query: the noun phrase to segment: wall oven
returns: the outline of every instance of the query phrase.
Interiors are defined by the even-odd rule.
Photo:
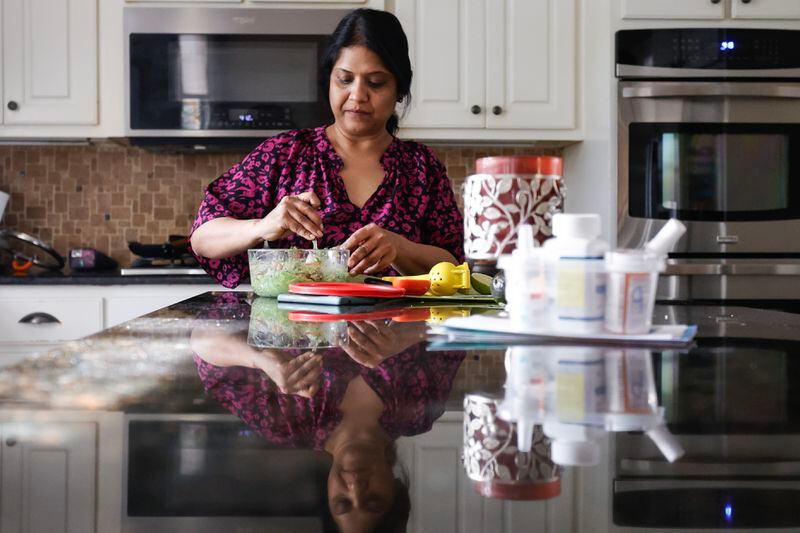
[[[772,531],[800,532],[800,366],[798,334],[800,316],[741,307],[692,306],[662,306],[657,313],[660,323],[698,323],[698,336],[692,348],[652,351],[655,389],[669,430],[686,454],[673,464],[666,461],[647,435],[628,431],[613,434],[613,532],[636,532],[648,527],[660,531],[751,531],[765,529]]]
[[[166,138],[180,139],[249,137],[262,139],[283,130],[318,126],[327,122],[331,117],[327,94],[320,90],[318,72],[321,56],[337,23],[347,10],[333,9],[159,8],[126,7],[124,13],[126,101],[127,108],[126,134],[134,144],[167,143]]]
[[[327,504],[326,481],[330,463],[319,454],[309,449],[283,448],[268,442],[238,419],[230,415],[200,414],[128,414],[126,418],[126,433],[123,533],[215,533],[223,531],[290,531],[300,533],[317,533],[322,530]]]
[[[800,31],[785,30],[684,28],[618,31],[616,38],[616,74],[618,82],[618,245],[637,248],[654,235],[671,216],[682,220],[689,229],[670,258],[659,288],[659,298],[675,300],[792,300],[800,298]]]

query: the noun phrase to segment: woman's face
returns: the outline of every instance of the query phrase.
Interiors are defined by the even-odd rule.
[[[337,451],[328,478],[328,498],[329,508],[334,520],[343,532],[359,532],[370,531],[381,519],[393,504],[395,496],[392,467],[386,460],[384,444],[353,443]]]
[[[394,111],[397,98],[396,80],[393,75],[384,65],[379,56],[363,45],[356,45],[342,48],[331,73],[329,95],[330,104],[334,115],[337,128],[350,137],[372,136],[380,134]]]

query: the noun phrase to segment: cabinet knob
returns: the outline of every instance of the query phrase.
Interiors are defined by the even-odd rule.
[[[722,1],[720,0],[711,0],[711,3],[714,4],[718,4]]]
[[[492,109],[492,113],[495,115],[499,115],[501,114],[503,110],[501,106],[494,106]]]
[[[60,320],[50,314],[43,312],[35,312],[27,314],[17,322],[25,324],[39,324],[56,323],[61,324]]]
[[[19,107],[18,103],[14,101],[9,101],[7,105],[7,108],[12,111],[16,111]]]
[[[475,115],[480,114],[482,110],[480,109],[482,108],[478,105],[473,105],[471,108],[471,113]]]
[[[6,439],[5,443],[8,447],[12,447],[16,445],[18,443],[17,442],[16,438],[12,437],[10,437]]]
[[[751,0],[742,0],[740,1],[744,4],[748,4],[751,3]]]

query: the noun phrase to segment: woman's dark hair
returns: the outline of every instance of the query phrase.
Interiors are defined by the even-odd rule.
[[[320,70],[320,82],[326,94],[328,93],[331,73],[342,48],[358,45],[362,45],[378,55],[387,69],[392,73],[396,81],[398,103],[405,100],[407,106],[411,99],[410,91],[412,72],[408,51],[408,41],[399,21],[392,13],[372,9],[362,8],[350,12],[341,20],[331,36],[330,42],[322,58]],[[393,136],[398,128],[399,118],[395,112],[387,122],[386,129]]]

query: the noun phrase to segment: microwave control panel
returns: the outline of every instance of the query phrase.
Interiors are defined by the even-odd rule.
[[[287,106],[272,106],[268,107],[216,109],[212,111],[207,125],[208,129],[275,129],[285,129],[293,127],[291,108]]]

